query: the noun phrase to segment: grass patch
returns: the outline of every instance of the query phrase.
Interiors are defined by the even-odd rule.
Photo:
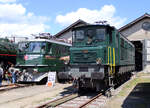
[[[137,73],[137,77],[146,76],[150,76],[150,73],[139,72],[141,73]]]
[[[129,90],[133,89],[138,83],[150,83],[150,78],[149,78],[138,77],[134,79],[124,86],[120,92],[119,92],[118,96],[126,96],[127,95]]]

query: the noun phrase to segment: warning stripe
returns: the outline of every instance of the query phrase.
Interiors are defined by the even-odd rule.
[[[5,54],[0,54],[0,56],[15,56],[17,55]]]

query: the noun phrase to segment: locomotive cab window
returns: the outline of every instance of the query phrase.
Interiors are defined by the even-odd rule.
[[[52,47],[51,49],[52,44],[50,43],[48,43],[48,50],[47,48],[48,54],[52,54]]]
[[[105,38],[105,29],[96,29],[96,40],[104,40]]]
[[[76,33],[75,37],[77,41],[82,41],[84,38],[84,31],[82,30],[77,30]]]
[[[94,35],[94,31],[92,29],[88,29],[86,33],[87,39],[87,44],[91,44],[93,40]]]
[[[41,52],[44,53],[45,53],[46,49],[46,43],[42,43],[41,48]]]
[[[88,29],[90,30],[87,30],[87,37],[92,39],[94,35],[94,31],[92,29]]]
[[[43,46],[46,46],[46,43],[40,42],[31,42],[29,43],[28,52],[33,53],[40,53],[42,50],[45,51],[45,47]]]

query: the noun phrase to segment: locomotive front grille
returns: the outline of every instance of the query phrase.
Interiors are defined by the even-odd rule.
[[[79,67],[79,72],[88,72],[88,67]]]
[[[73,62],[78,63],[91,63],[96,62],[97,54],[96,52],[89,52],[87,53],[74,53],[73,55],[74,59],[73,57]]]

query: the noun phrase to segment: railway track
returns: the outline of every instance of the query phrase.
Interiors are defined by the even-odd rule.
[[[44,104],[37,107],[35,108],[42,108],[55,107],[66,102],[78,97],[80,95],[77,93],[72,93],[74,94],[70,94],[62,97],[49,102]]]
[[[49,102],[35,108],[55,108],[53,107],[58,108],[98,108],[105,104],[106,97],[101,94],[103,93],[100,93],[97,95],[93,93],[91,93],[87,95],[80,95],[76,93],[77,94],[71,94],[55,100]]]
[[[2,85],[0,88],[0,92],[2,92],[14,89],[21,88],[31,86],[34,84],[26,84],[28,85],[22,84],[9,84],[7,85]]]
[[[80,106],[78,107],[80,108],[84,108],[88,106],[97,99],[101,96],[102,96],[102,93],[99,94],[86,102]]]

